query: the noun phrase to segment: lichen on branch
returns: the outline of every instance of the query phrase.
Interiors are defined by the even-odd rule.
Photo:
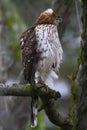
[[[35,94],[37,94],[41,100],[43,105],[43,107],[47,116],[48,116],[49,120],[54,124],[63,128],[66,128],[66,130],[71,127],[71,125],[68,119],[63,117],[62,116],[58,111],[58,110],[55,106],[55,100],[56,100],[61,97],[60,93],[55,91],[48,88],[48,91],[46,90],[45,85],[41,84],[37,84],[36,87],[33,88],[30,84],[23,85],[19,84],[12,84],[11,86],[4,84],[0,84],[0,96],[31,96],[31,97]]]

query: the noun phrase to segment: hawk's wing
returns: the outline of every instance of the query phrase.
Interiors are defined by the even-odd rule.
[[[35,72],[35,67],[34,66],[36,59],[36,47],[37,45],[35,33],[35,27],[34,26],[30,28],[24,32],[20,38],[20,43],[22,55],[22,59],[24,67],[24,77],[26,81],[27,82],[31,83],[31,79],[32,79],[34,79],[34,77],[33,78],[32,77],[32,75],[33,77]]]
[[[20,43],[22,54],[22,59],[24,67],[24,77],[27,84],[29,82],[33,87],[34,85],[35,80],[34,82],[35,74],[35,66],[38,60],[38,57],[36,51],[37,44],[36,40],[35,31],[35,27],[31,27],[31,28],[24,32],[21,37],[20,40],[21,42]],[[32,96],[31,107],[31,127],[36,127],[37,125],[37,112],[38,100],[38,96],[36,95],[35,94],[33,98]]]

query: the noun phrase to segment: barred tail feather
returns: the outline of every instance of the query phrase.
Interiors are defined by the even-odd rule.
[[[33,97],[31,103],[31,128],[35,128],[37,125],[37,115],[38,109],[37,111],[38,103],[38,97]]]

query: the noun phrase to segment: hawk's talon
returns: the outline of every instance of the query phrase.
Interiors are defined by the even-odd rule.
[[[43,88],[44,86],[46,91],[48,94],[48,85],[44,84],[45,83],[41,80],[40,79],[40,84],[44,85],[41,87]]]
[[[46,92],[48,93],[48,87],[49,86],[45,85]]]

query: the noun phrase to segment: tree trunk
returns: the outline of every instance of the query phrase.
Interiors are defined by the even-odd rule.
[[[78,99],[79,97],[78,103],[78,107],[77,112],[78,110],[77,117],[78,120],[77,125],[77,129],[75,130],[87,130],[87,0],[83,0],[81,1],[82,3],[82,22],[83,30],[82,34],[81,49],[81,60],[80,58],[81,62],[80,68],[81,70],[80,69],[79,84],[79,88]]]

